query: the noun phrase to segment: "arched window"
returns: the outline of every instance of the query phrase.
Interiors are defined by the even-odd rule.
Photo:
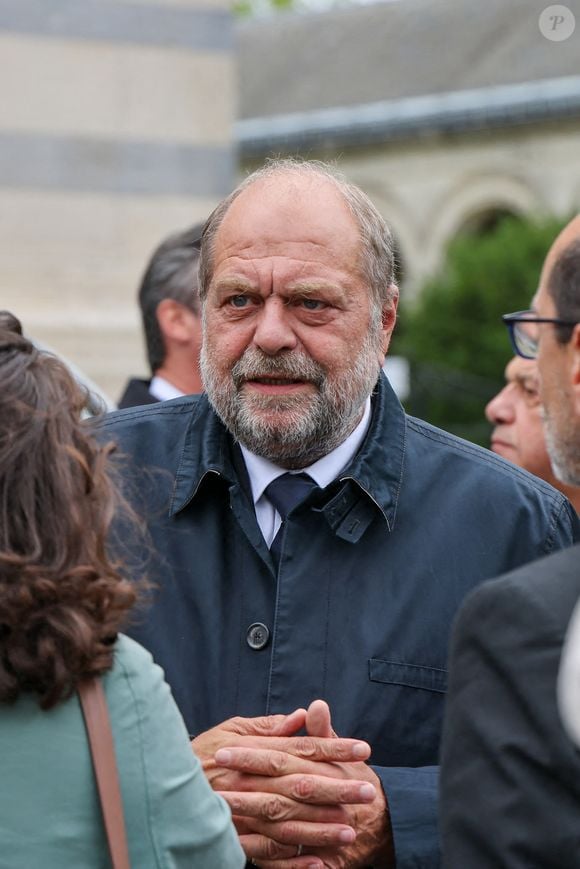
[[[496,230],[498,226],[504,219],[509,218],[519,219],[521,215],[509,209],[501,207],[495,208],[487,208],[473,214],[467,218],[460,228],[458,234],[463,235],[481,236],[486,235]]]

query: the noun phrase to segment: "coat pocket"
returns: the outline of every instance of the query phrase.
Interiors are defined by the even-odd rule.
[[[447,671],[443,669],[372,658],[369,662],[369,677],[370,681],[416,688],[439,693],[445,693],[447,689]]]

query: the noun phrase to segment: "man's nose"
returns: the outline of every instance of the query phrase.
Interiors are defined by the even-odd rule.
[[[513,403],[510,396],[510,388],[511,384],[508,384],[488,403],[485,409],[485,414],[488,421],[494,425],[501,424],[509,424],[514,418]]]
[[[297,338],[290,322],[291,317],[288,308],[282,299],[272,295],[265,302],[258,316],[256,327],[253,338],[253,344],[269,355],[274,355],[284,350],[294,349],[297,343]]]

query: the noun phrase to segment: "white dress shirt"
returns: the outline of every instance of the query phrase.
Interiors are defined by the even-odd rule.
[[[269,548],[281,524],[281,517],[264,493],[266,487],[275,479],[289,471],[249,451],[244,445],[240,445],[250,480],[257,521]],[[324,488],[339,476],[356,454],[367,432],[370,420],[371,410],[370,398],[367,398],[362,419],[350,435],[335,449],[308,467],[289,473],[307,473],[320,488]]]
[[[150,394],[155,398],[160,401],[170,400],[178,397],[182,397],[184,393],[178,389],[172,384],[164,378],[156,375],[151,380],[149,387]]]
[[[576,606],[570,621],[562,654],[559,673],[557,690],[560,713],[563,724],[569,735],[576,745],[580,747],[580,602]]]

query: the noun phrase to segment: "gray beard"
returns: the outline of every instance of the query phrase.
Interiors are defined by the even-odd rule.
[[[544,408],[544,425],[546,445],[555,476],[563,483],[573,486],[580,486],[580,427],[577,423],[572,410],[569,416],[561,414],[559,421]],[[565,396],[562,395],[562,407],[565,407]]]
[[[203,381],[210,403],[232,435],[250,451],[288,469],[304,468],[330,452],[346,439],[361,419],[365,401],[375,387],[379,372],[377,353],[379,337],[373,333],[368,336],[350,371],[335,379],[328,376],[323,368],[306,354],[286,351],[276,356],[268,356],[256,348],[249,348],[233,367],[230,376],[221,380],[204,342],[200,362]],[[279,396],[248,394],[243,389],[244,381],[258,377],[286,377],[310,382],[316,389],[310,394]]]

